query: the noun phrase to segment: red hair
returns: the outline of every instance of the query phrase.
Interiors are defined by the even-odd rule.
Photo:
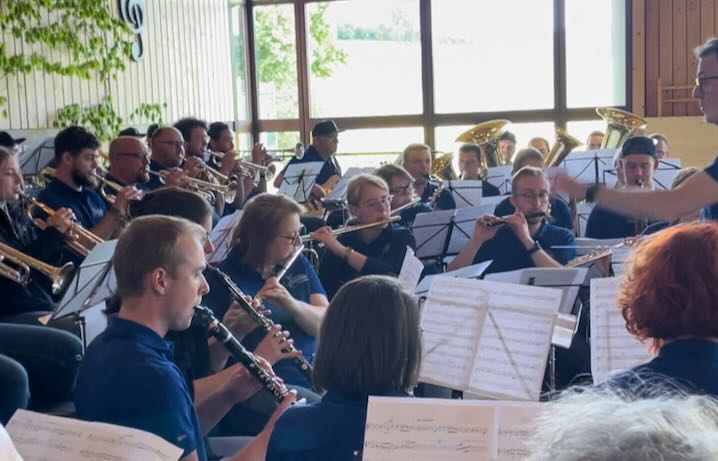
[[[618,298],[618,304],[625,320],[627,330],[642,340],[653,339],[655,348],[662,340],[683,337],[718,337],[718,222],[675,226],[656,234],[645,241],[636,249]]]

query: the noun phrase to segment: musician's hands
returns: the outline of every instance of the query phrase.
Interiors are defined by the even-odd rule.
[[[588,188],[587,184],[580,183],[571,177],[563,171],[558,171],[551,182],[551,192],[563,192],[579,201],[585,198]]]
[[[499,218],[492,215],[483,215],[475,223],[472,235],[472,240],[481,243],[483,243],[493,238],[496,234],[500,226],[500,225],[489,227],[489,225],[499,222]]]
[[[270,159],[267,153],[266,149],[262,143],[257,143],[253,146],[251,154],[252,158],[252,162],[262,165],[265,165],[265,161],[267,164]]]
[[[190,177],[199,179],[203,177],[207,178],[206,166],[203,160],[198,157],[191,156],[186,158],[183,167],[182,167],[186,174]]]
[[[234,402],[241,402],[250,398],[255,394],[262,389],[262,386],[242,364],[237,363],[219,372],[227,375],[226,384],[226,390],[229,394]]]
[[[76,219],[74,213],[71,209],[67,208],[61,208],[57,210],[52,216],[48,216],[46,220],[48,226],[53,227],[62,234],[66,234],[70,230],[73,225],[73,221]]]
[[[337,255],[340,255],[344,251],[344,247],[336,238],[333,234],[331,227],[325,226],[310,233],[311,238],[321,242],[325,245],[328,250]]]
[[[274,364],[280,360],[293,358],[301,355],[301,351],[297,350],[284,352],[288,347],[293,344],[293,340],[289,338],[289,332],[281,330],[281,325],[278,324],[273,326],[271,330],[267,333],[257,346],[255,350],[255,354],[267,360],[270,364]]]
[[[511,229],[519,240],[527,249],[534,245],[534,241],[530,234],[527,221],[523,213],[518,211],[513,214],[503,218],[505,222]]]
[[[235,172],[236,160],[237,154],[233,149],[224,153],[221,162],[219,172],[227,176]]]
[[[112,207],[120,213],[120,215],[126,218],[128,212],[129,206],[129,202],[133,200],[140,200],[142,192],[134,186],[124,186],[117,194],[114,203]]]
[[[241,339],[255,329],[257,326],[248,314],[235,303],[232,303],[222,318],[222,322],[230,331],[233,335],[239,339]]]
[[[319,185],[315,183],[312,187],[311,194],[310,192],[311,197],[318,200],[323,198],[327,195],[326,194],[325,190]]]
[[[187,182],[187,175],[184,170],[178,169],[173,170],[169,170],[168,174],[164,177],[164,181],[165,185],[170,186],[174,186],[182,188],[186,186]]]
[[[288,291],[278,280],[276,277],[271,277],[266,280],[264,285],[254,298],[261,300],[267,299],[284,308],[291,311],[297,306],[297,302],[293,296]]]

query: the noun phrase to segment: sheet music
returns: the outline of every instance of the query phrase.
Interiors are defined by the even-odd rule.
[[[563,162],[562,165],[567,171],[568,175],[580,182],[589,183],[601,182],[604,175],[604,171],[613,169],[613,158],[617,149],[606,149],[602,150],[583,151],[572,151]],[[598,171],[595,170],[598,166]]]
[[[16,449],[9,435],[6,431],[4,427],[0,423],[0,460],[9,461],[23,461]]]
[[[399,281],[406,290],[410,293],[414,293],[417,287],[418,282],[424,267],[422,262],[414,256],[414,250],[408,246],[398,278]]]
[[[369,397],[363,455],[364,461],[437,461],[520,461],[527,456],[526,443],[533,433],[535,420],[542,410],[543,404],[527,402],[472,400],[461,400],[395,397],[373,397]]]
[[[52,416],[18,409],[8,424],[7,429],[19,452],[26,461],[90,460],[134,461],[138,460],[159,461],[179,460],[183,450],[153,434],[135,429],[102,423],[82,421],[74,419]]]
[[[416,256],[421,259],[434,258],[440,256],[443,252],[446,241],[449,236],[449,225],[457,210],[452,209],[450,210],[438,210],[426,213],[421,213],[417,215],[411,229],[416,241]]]
[[[288,165],[284,172],[282,181],[278,193],[291,197],[298,202],[302,203],[306,202],[310,195],[313,186],[325,162],[306,162]]]
[[[234,228],[241,216],[243,210],[236,210],[233,214],[223,217],[212,230],[210,235],[210,239],[215,250],[208,258],[208,264],[218,264],[226,258],[230,250],[231,235]]]
[[[477,282],[490,285],[489,311],[480,336],[478,353],[474,363],[468,390],[474,393],[488,397],[538,401],[553,331],[553,326],[562,295],[560,290],[545,288],[481,281]]]
[[[450,191],[456,204],[456,208],[461,208],[478,206],[481,202],[482,196],[482,180],[478,179],[479,180],[449,180],[446,182],[448,190]]]
[[[423,330],[423,357],[419,380],[454,389],[467,390],[483,396],[537,401],[550,344],[554,319],[557,313],[561,298],[561,290],[517,285],[443,276],[435,278],[424,306],[421,323]]]
[[[362,168],[358,167],[351,167],[345,172],[327,197],[328,200],[335,200],[337,201],[346,199],[346,193],[348,184],[350,179],[360,174],[366,173],[367,174],[372,174],[376,169],[372,167],[366,167]]]
[[[496,440],[497,446],[496,461],[522,461],[528,457],[530,453],[527,448],[527,443],[533,435],[536,427],[535,420],[543,408],[541,403],[529,402],[495,402],[496,408],[497,436]]]
[[[492,448],[496,425],[494,408],[483,402],[441,399],[392,398],[371,396],[369,400],[363,454],[363,461],[405,461],[409,459],[413,461],[489,461],[492,457]]]
[[[502,166],[490,167],[487,170],[487,175],[485,180],[499,189],[501,195],[504,195],[510,192],[511,187],[512,167],[511,165],[506,165]]]
[[[440,274],[430,275],[425,276],[419,283],[416,288],[415,293],[416,295],[421,296],[428,294],[430,288],[433,281],[436,277],[446,276],[475,279],[481,276],[494,260],[489,260],[483,262]]]
[[[453,219],[454,224],[447,249],[447,255],[457,255],[470,239],[473,233],[474,226],[478,218],[484,215],[493,215],[494,207],[490,204],[483,204],[473,207],[457,209]]]
[[[652,358],[648,351],[648,346],[643,344],[626,330],[625,321],[617,305],[617,298],[623,278],[619,277],[591,279],[590,308],[591,333],[591,366],[594,383],[598,384],[607,380],[613,372],[632,368],[648,361]]]

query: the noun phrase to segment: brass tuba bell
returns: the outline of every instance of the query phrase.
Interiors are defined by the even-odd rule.
[[[432,159],[431,171],[431,175],[442,180],[454,180],[458,179],[458,175],[454,169],[453,162],[454,157],[452,153],[448,152],[449,153],[442,153],[436,156]]]
[[[610,149],[620,147],[633,132],[639,129],[644,129],[647,125],[647,121],[632,113],[618,109],[609,107],[600,107],[596,109],[596,113],[607,122],[607,128],[601,145],[601,149]]]
[[[554,167],[559,165],[569,154],[573,149],[582,144],[580,141],[571,135],[565,130],[560,128],[556,128],[556,140],[551,150],[545,159],[545,163],[546,167]]]
[[[456,138],[455,142],[468,143],[473,143],[479,145],[482,151],[481,170],[482,177],[486,176],[488,168],[506,164],[498,153],[496,142],[501,135],[506,132],[511,122],[509,120],[497,119],[483,122],[462,133]]]

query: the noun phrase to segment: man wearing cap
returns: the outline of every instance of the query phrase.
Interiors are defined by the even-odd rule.
[[[10,134],[5,131],[0,131],[0,146],[4,147],[8,149],[14,153],[18,153],[20,149],[20,145],[27,139],[25,138],[18,138],[14,139]]]
[[[342,173],[339,165],[334,156],[338,147],[338,133],[344,130],[339,130],[334,121],[330,120],[326,120],[317,123],[312,130],[312,144],[305,149],[304,154],[301,158],[293,157],[287,164],[282,172],[278,174],[274,181],[274,186],[278,188],[282,185],[284,172],[289,165],[301,163],[316,162],[325,162],[315,182],[315,186],[312,191],[312,196],[318,199],[324,196],[325,192],[321,186],[326,186],[327,183],[334,182],[340,178]]]
[[[643,136],[631,137],[625,142],[620,151],[618,163],[620,167],[618,171],[622,170],[625,187],[632,188],[652,189],[654,172],[657,167],[656,148],[652,139]],[[623,238],[640,234],[643,230],[642,226],[634,219],[617,214],[597,205],[592,211],[587,222],[586,237],[604,239],[613,238]]]

